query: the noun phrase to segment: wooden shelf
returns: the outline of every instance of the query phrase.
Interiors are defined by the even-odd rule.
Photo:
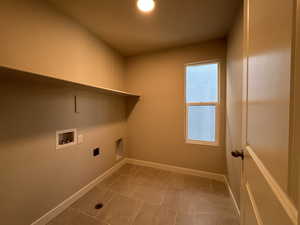
[[[82,83],[75,82],[57,78],[45,75],[16,69],[8,68],[9,67],[0,66],[0,73],[13,73],[11,72],[18,73],[24,73],[32,76],[31,77],[31,78],[38,77],[46,79],[54,80],[64,82],[75,85],[83,86],[93,88],[99,90],[100,92],[110,94],[123,96],[134,97],[139,97],[141,96],[133,93],[117,90],[99,86]]]
[[[133,93],[127,92],[126,92],[118,90],[112,89],[101,87],[95,86],[85,85],[83,86],[87,86],[91,87],[96,88],[104,92],[105,92],[118,95],[124,96],[139,97],[141,96]]]

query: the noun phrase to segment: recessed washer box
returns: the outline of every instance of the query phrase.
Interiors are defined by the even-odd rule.
[[[56,149],[59,149],[71,146],[77,144],[77,130],[75,129],[66,129],[68,130],[57,131],[56,134]]]

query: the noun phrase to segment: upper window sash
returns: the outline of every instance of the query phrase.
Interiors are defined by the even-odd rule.
[[[210,63],[202,63],[196,64],[186,65],[185,70],[185,103],[202,102],[219,102],[219,62],[212,62]]]

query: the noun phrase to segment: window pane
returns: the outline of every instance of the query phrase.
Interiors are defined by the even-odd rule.
[[[193,102],[218,102],[218,64],[214,63],[215,64],[192,65],[186,67],[186,100],[188,103]]]
[[[215,142],[215,120],[216,120],[215,116],[216,106],[189,106],[188,109],[188,139],[193,140],[206,141],[211,142]]]

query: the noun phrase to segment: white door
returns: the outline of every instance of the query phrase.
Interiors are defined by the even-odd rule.
[[[244,154],[241,199],[241,209],[242,225],[297,225],[297,211],[288,196],[289,166],[290,130],[291,77],[293,30],[293,0],[245,0],[245,7],[245,67],[244,78],[245,84],[244,107]]]

